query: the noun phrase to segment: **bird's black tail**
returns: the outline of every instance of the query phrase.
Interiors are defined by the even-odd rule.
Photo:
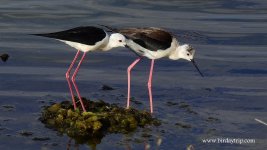
[[[8,54],[3,54],[0,56],[2,61],[5,62],[8,60],[9,56]]]
[[[44,34],[30,34],[28,35],[39,36],[44,37],[48,37],[52,38],[51,35],[52,34],[46,33]]]

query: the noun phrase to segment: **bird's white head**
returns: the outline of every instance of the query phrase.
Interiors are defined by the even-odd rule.
[[[126,45],[126,40],[125,36],[121,35],[123,34],[118,33],[114,33],[110,35],[109,42],[109,46],[110,48],[121,47],[125,47]]]
[[[185,45],[178,46],[175,50],[169,57],[169,58],[174,60],[183,59],[190,61],[195,67],[201,76],[203,77],[203,75],[199,69],[194,59],[195,51],[192,46],[191,46],[187,44],[183,44]]]
[[[189,44],[185,44],[180,46],[179,46],[175,49],[174,54],[173,52],[170,56],[170,59],[176,60],[180,59],[184,59],[189,61],[193,60],[195,52],[195,51],[192,46],[188,45]]]

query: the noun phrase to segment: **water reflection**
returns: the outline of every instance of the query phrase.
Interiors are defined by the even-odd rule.
[[[76,143],[76,141],[73,145],[72,142],[73,139],[70,138],[67,143],[67,148],[65,149],[70,150],[72,150],[72,148],[75,150],[79,150],[79,144]]]
[[[100,136],[96,136],[84,138],[85,137],[81,138],[77,139],[78,138],[74,139],[71,139],[69,140],[67,145],[69,146],[70,145],[71,147],[72,140],[74,141],[74,145],[72,145],[76,148],[79,148],[79,145],[84,145],[84,144],[89,146],[92,149],[90,150],[95,150],[97,149],[97,145],[101,143],[101,142],[104,137],[104,135],[98,135]],[[68,146],[67,149],[68,150]]]
[[[122,144],[125,149],[126,150],[132,150],[136,149],[137,144],[138,146],[138,149],[142,150],[151,150],[149,149],[155,150],[159,150],[162,143],[162,138],[159,136],[158,136],[154,138],[145,138],[138,142],[138,144],[137,143],[133,143],[127,139],[125,139],[125,136],[123,136],[122,141],[123,144]],[[67,140],[66,149],[69,150],[73,150],[71,149],[78,150],[80,149],[80,146],[84,145],[84,144],[90,147],[90,150],[97,150],[97,145],[99,145],[100,144],[103,137],[102,138],[96,137],[90,137],[92,138],[87,138],[87,140],[79,141],[76,140],[78,139],[69,138],[68,142]],[[187,149],[190,150],[195,150],[193,149]]]

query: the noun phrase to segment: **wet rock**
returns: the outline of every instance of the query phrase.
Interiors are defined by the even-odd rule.
[[[167,131],[164,130],[159,131],[163,134]]]
[[[2,105],[3,110],[8,111],[13,111],[16,107],[12,105]]]
[[[206,134],[207,134],[211,135],[216,133],[217,130],[213,128],[212,129],[208,129],[206,132]]]
[[[60,109],[61,105],[59,104],[54,104],[50,107],[48,107],[48,111],[54,113],[55,113]]]
[[[8,60],[9,56],[8,54],[1,54],[0,57],[3,62],[6,62]]]
[[[193,127],[189,124],[181,123],[175,123],[176,126],[187,129],[191,128]]]
[[[211,92],[213,90],[210,88],[205,88],[205,90]]]
[[[187,113],[192,114],[199,114],[197,112],[193,111],[189,104],[188,104],[185,102],[180,102],[178,106],[180,108],[186,110]]]
[[[208,122],[218,122],[220,120],[218,118],[210,117],[209,117],[205,120]]]
[[[72,105],[70,101],[66,101],[59,103],[53,104],[43,109],[42,115],[40,119],[47,127],[55,129],[62,134],[66,134],[71,137],[75,139],[75,141],[88,142],[88,139],[94,139],[94,141],[90,141],[95,144],[100,141],[103,136],[110,133],[127,133],[132,132],[139,127],[144,127],[148,125],[153,125],[158,126],[162,123],[160,121],[152,117],[151,114],[145,111],[139,111],[135,109],[126,109],[118,106],[114,104],[109,104],[102,101],[95,102],[83,98],[83,102],[88,112],[83,112],[79,110],[81,109],[74,110]],[[77,104],[79,109],[81,107]]]
[[[134,99],[136,98],[132,97],[131,96],[130,101],[137,105],[141,105],[143,103],[137,100]]]
[[[20,135],[28,137],[33,135],[33,132],[27,131],[20,131],[19,133]]]
[[[167,106],[173,106],[178,105],[178,103],[169,101],[165,104],[167,104]]]
[[[51,139],[48,137],[35,137],[31,140],[36,141],[46,141]]]
[[[190,114],[193,114],[197,115],[198,113],[194,111],[190,108],[190,107],[186,109],[186,112]]]
[[[190,107],[190,105],[184,102],[180,102],[179,104],[179,108],[186,108]]]
[[[115,89],[110,86],[106,85],[102,85],[102,88],[101,89],[105,91],[112,90],[113,90]]]
[[[7,128],[1,127],[0,126],[0,131],[5,130]]]
[[[3,119],[4,123],[5,122],[11,121],[11,119]]]

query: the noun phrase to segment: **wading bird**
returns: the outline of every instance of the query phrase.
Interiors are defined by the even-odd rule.
[[[181,45],[175,36],[169,32],[163,29],[154,27],[138,28],[128,28],[118,29],[103,25],[101,25],[114,32],[120,33],[126,37],[127,47],[131,49],[133,52],[137,54],[138,58],[129,66],[127,70],[128,78],[128,85],[127,106],[128,109],[130,105],[130,91],[131,71],[134,66],[144,57],[151,59],[151,64],[149,78],[147,83],[149,95],[150,105],[150,110],[153,114],[153,100],[151,88],[152,86],[152,79],[154,64],[155,59],[159,59],[165,57],[167,57],[172,60],[184,59],[192,62],[195,67],[201,76],[203,77],[203,75],[200,71],[194,59],[195,51],[191,45],[185,44]]]
[[[111,50],[112,48],[119,47],[125,47],[126,43],[126,41],[125,37],[121,34],[117,33],[113,33],[109,35],[106,31],[100,28],[92,26],[86,26],[84,27],[78,27],[71,29],[63,31],[51,33],[41,34],[32,34],[34,35],[46,37],[55,39],[65,43],[70,46],[76,49],[78,51],[77,52],[66,73],[66,77],[70,91],[73,103],[74,109],[76,109],[76,103],[71,83],[71,81],[73,85],[78,96],[83,111],[86,111],[80,93],[76,84],[76,76],[84,59],[87,52],[96,50],[105,51]],[[81,51],[82,52],[83,52],[82,56],[70,80],[70,73]]]

